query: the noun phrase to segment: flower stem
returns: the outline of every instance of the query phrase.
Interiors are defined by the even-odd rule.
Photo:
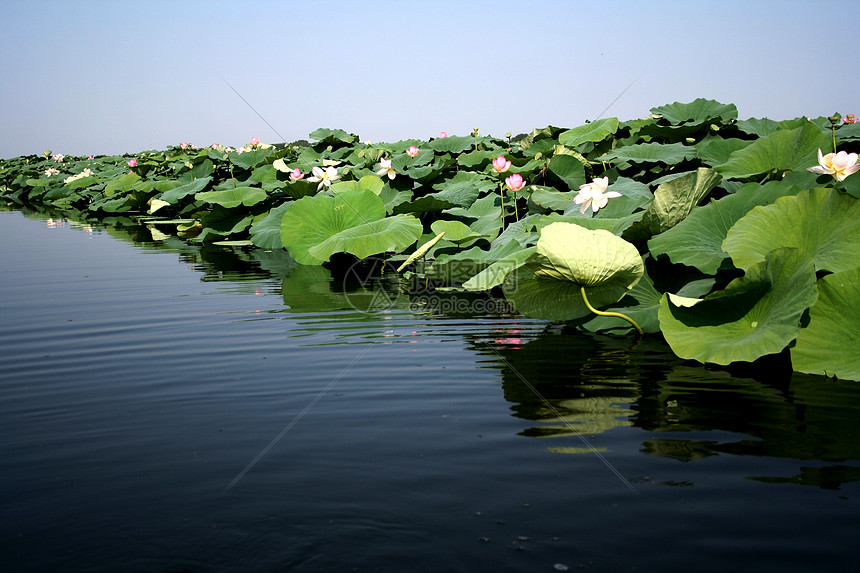
[[[504,187],[502,182],[500,182],[500,189],[501,211],[501,220],[502,230],[504,230],[505,220],[504,194],[503,193]]]
[[[581,292],[583,300],[588,309],[599,316],[614,317],[623,319],[630,323],[637,331],[639,335],[643,334],[641,327],[631,318],[621,313],[615,312],[600,311],[594,308],[590,303],[587,298],[584,285],[581,288]]]

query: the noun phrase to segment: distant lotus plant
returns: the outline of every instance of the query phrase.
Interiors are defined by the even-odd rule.
[[[64,158],[64,155],[62,154],[56,154],[52,156],[52,160],[56,162],[62,162]]]
[[[302,179],[306,175],[299,168],[295,168],[289,173],[289,177],[291,181],[297,181]]]
[[[573,201],[577,204],[581,204],[580,214],[584,214],[590,205],[595,214],[602,208],[606,206],[609,198],[621,197],[620,193],[612,191],[607,192],[608,182],[608,177],[595,178],[591,183],[580,186],[579,193]]]
[[[138,166],[138,162],[137,159],[133,158],[126,162],[128,166],[133,168]]]
[[[819,147],[818,154],[819,165],[807,169],[810,171],[819,174],[827,174],[831,175],[838,181],[842,181],[850,175],[860,170],[860,165],[857,164],[858,158],[858,153],[848,153],[844,151],[823,155]]]

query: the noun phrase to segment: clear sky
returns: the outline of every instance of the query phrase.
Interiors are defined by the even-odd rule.
[[[738,105],[740,118],[767,117],[778,119],[859,112],[860,75],[857,71],[859,2],[807,0],[654,0],[385,1],[121,0],[0,0],[0,68],[3,77],[0,110],[0,158],[52,151],[72,155],[129,153],[181,143],[243,145],[254,135],[265,142],[302,139],[318,127],[339,128],[377,142],[470,133],[477,126],[482,134],[520,133],[547,126],[574,127],[597,117],[621,94],[603,115],[624,120],[646,116],[652,107],[704,97]],[[274,131],[227,85],[226,80],[274,127]]]

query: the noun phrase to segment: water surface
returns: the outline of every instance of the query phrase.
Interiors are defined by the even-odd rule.
[[[0,211],[0,567],[4,571],[538,571],[726,571],[848,569],[859,529],[857,504],[860,475],[860,392],[857,385],[807,376],[707,368],[675,358],[661,341],[587,335],[496,310],[469,300],[442,313],[392,289],[389,305],[366,312],[383,283],[355,284],[324,268],[297,266],[281,253],[186,244],[120,218],[108,227]]]

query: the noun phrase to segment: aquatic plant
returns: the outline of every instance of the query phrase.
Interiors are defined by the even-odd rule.
[[[548,126],[519,136],[499,138],[478,132],[375,144],[338,129],[319,129],[301,143],[268,145],[252,137],[250,145],[195,147],[188,144],[126,156],[73,157],[55,152],[0,160],[0,197],[9,207],[37,207],[75,218],[130,218],[158,226],[152,240],[163,240],[169,228],[188,241],[286,250],[302,265],[330,264],[339,257],[385,257],[408,274],[438,288],[486,292],[509,300],[520,313],[596,332],[619,335],[636,330],[664,337],[678,356],[714,364],[749,362],[778,354],[796,370],[860,381],[860,340],[857,333],[860,260],[860,130],[852,115],[774,121],[766,118],[739,119],[735,105],[701,99],[655,107],[642,119],[603,118],[570,129]]]

